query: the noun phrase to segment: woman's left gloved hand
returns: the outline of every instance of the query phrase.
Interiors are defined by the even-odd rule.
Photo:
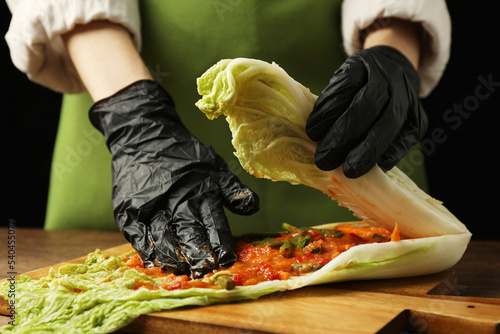
[[[236,214],[249,215],[259,210],[259,199],[256,193],[242,183],[231,171],[223,159],[209,146],[198,141],[181,122],[172,99],[168,93],[156,82],[144,80],[132,84],[106,99],[96,102],[89,112],[93,123],[105,136],[107,145],[112,155],[113,189],[113,205],[116,222],[120,230],[138,252],[146,266],[157,265],[174,274],[188,274],[195,279],[215,269],[232,265],[236,259],[234,243],[223,206]]]
[[[421,140],[427,129],[427,117],[419,98],[420,79],[415,69],[405,56],[395,49],[387,46],[379,46],[362,50],[347,59],[335,73],[329,84],[320,95],[307,122],[306,131],[311,139],[319,142],[315,155],[316,165],[323,170],[332,170],[342,165],[344,173],[347,177],[356,178],[365,174],[376,164],[384,171],[389,170],[399,162],[414,144]]]

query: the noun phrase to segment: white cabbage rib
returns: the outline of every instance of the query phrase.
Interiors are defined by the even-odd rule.
[[[307,88],[293,79],[277,64],[254,59],[237,58],[221,60],[204,73],[197,81],[199,94],[203,97],[195,104],[210,120],[225,115],[233,137],[232,142],[237,156],[244,169],[256,177],[305,185],[318,189],[351,210],[354,214],[365,222],[391,230],[397,224],[402,236],[407,239],[396,246],[392,244],[368,245],[352,252],[348,251],[340,258],[328,265],[329,272],[336,266],[343,266],[369,254],[378,254],[379,258],[367,257],[374,261],[383,262],[418,249],[418,266],[412,261],[411,268],[400,259],[388,267],[396,268],[394,272],[385,267],[382,271],[390,277],[423,274],[446,269],[455,264],[463,255],[471,236],[466,227],[439,201],[432,198],[396,167],[385,173],[377,166],[362,177],[351,179],[344,176],[342,166],[332,171],[322,171],[314,165],[314,154],[317,144],[311,141],[305,132],[305,124],[317,97]],[[371,267],[367,276],[359,270],[348,271],[357,273],[352,277],[362,278],[379,277]],[[337,269],[337,279],[330,277],[327,281],[341,279]]]

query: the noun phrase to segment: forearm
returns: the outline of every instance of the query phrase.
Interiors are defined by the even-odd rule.
[[[421,27],[419,23],[416,23],[405,20],[393,18],[387,18],[376,22],[366,29],[366,37],[364,41],[363,48],[368,48],[380,45],[391,46],[398,50],[406,56],[416,69],[418,69],[420,59],[421,39]]]
[[[94,101],[97,101],[112,95],[124,87],[136,81],[146,79],[153,79],[134,45],[131,37],[126,29],[119,25],[106,21],[93,21],[85,25],[78,25],[62,37],[72,61],[77,70],[80,77]]]

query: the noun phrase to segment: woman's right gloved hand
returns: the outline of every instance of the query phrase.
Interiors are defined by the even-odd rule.
[[[90,117],[94,125],[104,133],[112,158],[113,191],[112,196],[115,219],[120,230],[140,255],[146,266],[157,265],[170,272],[177,274],[187,274],[194,278],[198,278],[215,269],[232,265],[236,259],[236,255],[232,237],[223,206],[236,214],[249,215],[259,210],[259,199],[256,193],[240,182],[220,156],[215,153],[212,147],[201,143],[183,126],[176,112],[174,104],[168,93],[157,82],[146,80],[134,83],[108,98],[95,103],[90,110]]]
[[[428,120],[419,98],[420,79],[416,70],[408,59],[399,51],[391,47],[382,45],[362,50],[348,58],[335,73],[328,85],[319,96],[307,121],[306,132],[312,140],[319,142],[315,155],[315,163],[321,170],[332,170],[342,165],[344,174],[350,178],[356,178],[365,174],[377,164],[382,170],[387,171],[394,167],[408,152],[412,146],[418,143],[424,136],[428,126]]]

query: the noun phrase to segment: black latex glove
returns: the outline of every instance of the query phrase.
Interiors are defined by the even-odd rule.
[[[422,139],[428,126],[427,116],[421,104],[419,97],[420,80],[416,70],[405,56],[391,47],[379,46],[362,50],[347,59],[335,73],[329,84],[318,98],[307,122],[306,131],[311,139],[320,142],[315,153],[315,163],[321,170],[332,170],[344,164],[343,170],[346,177],[355,178],[367,173],[376,163],[384,171],[391,169],[400,161],[413,145]]]
[[[234,244],[223,206],[236,213],[246,215],[256,212],[259,207],[259,198],[233,174],[221,157],[216,154],[211,146],[200,143],[182,124],[175,110],[174,104],[168,93],[156,82],[146,80],[134,83],[109,98],[95,103],[90,110],[90,117],[94,125],[104,133],[107,145],[112,155],[113,192],[112,196],[115,219],[119,228],[127,239],[138,252],[146,266],[158,265],[167,271],[177,274],[187,274],[196,279],[219,267],[231,266],[236,259]]]

